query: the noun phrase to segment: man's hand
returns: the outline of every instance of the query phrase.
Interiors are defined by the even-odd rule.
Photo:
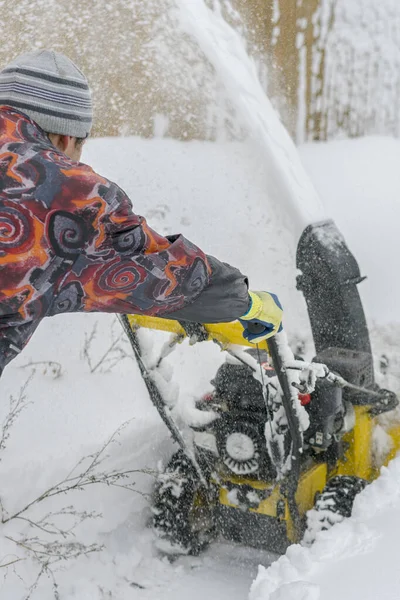
[[[251,300],[251,304],[248,312],[239,319],[244,328],[243,337],[250,342],[255,344],[271,337],[282,330],[282,319],[283,309],[276,295],[266,292],[261,291],[255,292],[250,291],[249,294]]]

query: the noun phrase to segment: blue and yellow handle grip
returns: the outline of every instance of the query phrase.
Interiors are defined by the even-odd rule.
[[[208,334],[208,339],[216,341],[225,346],[232,344],[244,346],[255,347],[253,343],[248,342],[243,336],[243,326],[237,321],[227,323],[203,324],[204,328]],[[185,337],[187,336],[186,332],[178,321],[147,316],[137,315],[127,315],[130,324],[132,328],[140,327],[168,332]],[[267,342],[263,341],[258,344],[260,349],[268,350],[268,346]]]

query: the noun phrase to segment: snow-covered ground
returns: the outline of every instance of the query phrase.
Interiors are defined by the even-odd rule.
[[[398,546],[400,535],[399,505],[400,501],[400,457],[390,463],[388,468],[383,468],[381,476],[356,498],[352,518],[337,525],[330,531],[321,533],[312,547],[308,548],[297,545],[290,547],[286,555],[275,562],[267,569],[260,567],[258,576],[251,589],[249,600],[352,600],[398,600],[399,594],[400,576],[398,566]]]
[[[16,513],[65,478],[81,458],[98,452],[121,425],[127,423],[104,452],[104,461],[96,472],[135,470],[118,483],[126,487],[135,482],[133,489],[97,484],[48,498],[28,509],[0,528],[0,597],[9,600],[24,600],[40,570],[40,563],[27,557],[27,546],[62,537],[44,532],[54,519],[63,530],[70,525],[71,515],[45,516],[72,505],[76,511],[102,513],[98,518],[86,518],[75,528],[75,542],[104,545],[103,550],[52,566],[61,600],[123,600],[196,599],[245,600],[259,565],[268,566],[276,557],[244,548],[233,547],[221,541],[199,559],[185,557],[172,564],[155,552],[152,533],[146,526],[150,517],[149,497],[158,465],[169,458],[173,448],[165,427],[150,403],[136,366],[123,339],[119,339],[119,326],[110,315],[67,315],[44,321],[25,351],[5,372],[1,380],[0,422],[5,422],[10,395],[17,399],[23,385],[34,371],[25,391],[28,403],[9,430],[5,445],[0,441],[0,496],[4,517]],[[153,227],[164,233],[182,232],[209,252],[241,268],[250,278],[252,287],[277,291],[285,306],[285,326],[291,338],[309,337],[304,301],[295,288],[295,245],[269,199],[268,182],[261,155],[253,144],[209,144],[128,138],[89,141],[83,159],[127,190],[138,212],[146,215]],[[371,323],[376,357],[384,351],[391,360],[385,380],[400,392],[399,319],[396,310],[400,287],[396,268],[399,264],[400,180],[397,162],[400,143],[391,139],[371,139],[302,147],[301,157],[327,208],[337,222],[369,278],[362,286],[363,300]],[[310,550],[294,548],[269,570],[261,571],[251,591],[251,600],[316,600],[374,598],[373,589],[385,589],[387,600],[398,597],[397,569],[391,566],[389,550],[394,548],[399,518],[400,462],[394,461],[386,474],[359,498],[355,518],[326,534]],[[202,345],[189,350],[185,344],[168,359],[179,387],[178,403],[183,407],[210,386],[208,382],[223,357],[213,345]],[[51,576],[44,573],[31,597],[49,600],[57,597]],[[58,548],[46,546],[42,561],[50,560]],[[114,349],[97,369],[92,370],[114,342]],[[48,360],[61,364],[61,376],[47,365]],[[160,335],[147,335],[148,343],[160,344]],[[109,371],[108,357],[122,357]],[[79,475],[89,463],[89,458],[73,472]],[[96,325],[97,331],[92,343],[86,341]],[[351,576],[363,570],[363,578]]]

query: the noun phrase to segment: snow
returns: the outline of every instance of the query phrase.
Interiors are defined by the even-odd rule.
[[[0,451],[0,497],[7,512],[17,511],[65,476],[81,457],[96,452],[123,423],[128,422],[108,449],[103,469],[144,470],[132,476],[138,492],[97,484],[80,491],[47,500],[26,515],[35,519],[73,504],[78,510],[102,513],[102,518],[86,520],[76,528],[77,541],[104,544],[104,551],[54,566],[61,600],[102,600],[111,597],[118,600],[172,598],[209,597],[244,600],[259,563],[268,566],[274,556],[222,543],[216,544],[202,558],[183,557],[171,564],[156,552],[151,531],[145,527],[150,517],[149,499],[156,470],[174,451],[165,426],[150,403],[136,366],[129,356],[119,361],[109,372],[102,366],[92,373],[83,355],[85,340],[97,322],[97,336],[88,351],[94,366],[118,336],[119,326],[110,315],[64,315],[44,321],[21,356],[7,368],[1,380],[0,423],[6,417],[10,393],[17,397],[32,368],[23,366],[32,361],[58,361],[62,368],[62,376],[55,379],[51,369],[40,363],[26,393],[30,403],[12,426],[6,449]],[[293,289],[295,274],[292,246],[285,248],[287,237],[282,226],[269,211],[267,183],[257,147],[247,144],[178,143],[167,139],[150,140],[130,138],[91,140],[85,148],[85,160],[120,183],[130,194],[138,211],[150,216],[151,225],[163,232],[181,231],[206,249],[244,269],[256,287],[268,287],[284,296],[287,330],[291,339],[309,338],[301,295]],[[397,179],[398,142],[388,139],[356,141],[301,148],[302,158],[329,211],[336,219],[351,247],[363,255],[363,270],[370,275],[370,288],[364,288],[364,299],[369,317],[375,321],[373,341],[378,360],[384,350],[390,362],[381,382],[399,391],[398,317],[393,313],[392,323],[386,323],[398,277],[391,281],[384,277],[387,247],[396,248],[398,237],[396,220],[387,218],[383,244],[363,244],[366,229],[373,226],[372,210],[379,223],[396,208],[400,192]],[[369,523],[366,508],[354,521],[339,526],[313,549],[291,549],[281,570],[284,574],[300,568],[291,579],[278,578],[271,598],[285,598],[292,594],[314,594],[321,587],[321,599],[330,599],[321,582],[326,576],[333,586],[341,554],[348,553],[362,570],[360,551],[368,551],[384,570],[388,556],[376,533],[379,524],[390,543],[399,533],[395,524],[400,468],[395,460],[383,479],[365,492],[383,512],[374,510]],[[186,342],[164,360],[179,386],[178,404],[193,407],[194,399],[210,389],[209,382],[224,357],[217,347],[208,343],[189,348]],[[12,600],[23,600],[40,567],[30,559],[1,570],[0,596]],[[28,522],[14,520],[2,526],[0,538],[0,565],[25,554],[11,539],[29,533]],[[262,571],[252,591],[254,600],[268,600],[270,577],[277,578],[275,565],[272,573]],[[54,599],[50,578],[43,576],[32,598]],[[166,337],[159,333],[147,339],[148,357],[162,347]],[[359,214],[356,222],[347,218],[353,202],[360,207],[366,194],[369,208]],[[349,593],[342,598],[352,600],[358,597],[347,578]],[[379,303],[372,294],[376,284],[380,287]],[[126,353],[129,347],[121,340],[116,346]],[[360,182],[361,171],[368,180],[364,187]]]
[[[112,600],[202,599],[243,600],[250,593],[250,600],[317,600],[398,597],[397,544],[399,533],[400,458],[395,460],[357,500],[354,517],[321,534],[312,548],[292,546],[282,558],[218,541],[200,558],[184,556],[173,562],[157,551],[154,536],[148,525],[151,515],[151,495],[155,476],[175,448],[148,395],[126,340],[119,336],[119,323],[109,315],[64,315],[43,322],[25,351],[6,370],[1,380],[0,431],[0,597],[12,600]],[[202,87],[193,67],[205,57],[225,95],[219,101],[234,106],[234,126],[250,134],[245,143],[181,143],[165,137],[173,128],[165,114],[153,114],[153,139],[127,138],[90,140],[85,147],[84,160],[127,190],[137,212],[147,215],[150,224],[161,233],[182,232],[206,251],[241,268],[248,275],[253,288],[278,292],[285,309],[285,329],[293,343],[303,343],[313,352],[304,300],[295,287],[295,254],[299,233],[316,217],[333,216],[369,278],[360,288],[371,327],[380,383],[400,392],[399,318],[397,313],[400,197],[399,142],[384,137],[301,147],[301,158],[312,180],[303,170],[295,148],[266,97],[242,38],[221,18],[216,0],[213,13],[202,0],[179,0],[176,16],[181,29],[178,37],[158,35],[151,43],[160,61],[160,87],[165,95],[179,90],[199,94]],[[165,359],[159,377],[186,437],[188,420],[198,419],[194,400],[210,388],[209,381],[225,357],[215,345],[202,343],[191,349],[186,341]],[[163,334],[145,334],[146,358],[154,364],[156,352],[166,342]],[[377,454],[388,441],[383,420],[373,436]],[[65,481],[77,476],[81,484],[89,467],[85,488],[65,491]],[[185,41],[185,70],[171,50]],[[8,419],[10,397],[17,413],[10,423]],[[368,87],[368,110],[375,110],[375,101]],[[274,17],[278,31],[279,3],[274,1]],[[385,105],[397,106],[386,89]],[[319,24],[326,36],[326,13]],[[79,556],[56,561],[57,554]],[[113,472],[126,474],[120,479],[109,478]],[[389,51],[381,35],[379,47]],[[345,80],[340,97],[346,101]],[[90,483],[91,476],[107,483]],[[215,120],[210,111],[210,128]]]
[[[172,599],[215,597],[244,600],[259,563],[268,566],[275,557],[269,554],[217,543],[199,560],[184,556],[172,563],[157,552],[153,534],[148,526],[154,476],[174,451],[168,432],[151,403],[125,340],[118,338],[118,325],[111,316],[65,315],[44,322],[23,354],[8,368],[1,380],[3,402],[0,406],[4,437],[0,439],[0,494],[3,522],[0,534],[0,597],[25,600],[30,594],[43,600]],[[361,142],[359,148],[346,141],[340,146],[303,147],[301,154],[314,183],[305,174],[294,146],[266,98],[240,36],[200,0],[181,3],[180,22],[205,53],[252,138],[243,143],[182,143],[165,138],[169,123],[162,115],[154,115],[154,139],[127,138],[91,140],[85,147],[84,160],[127,190],[137,212],[147,215],[151,225],[162,234],[180,231],[208,252],[239,267],[248,275],[253,289],[277,290],[285,309],[285,327],[291,339],[311,344],[304,300],[295,287],[295,255],[299,232],[316,216],[333,215],[370,278],[362,290],[368,317],[374,322],[377,357],[384,350],[388,360],[380,379],[399,390],[398,333],[394,283],[383,274],[389,261],[395,273],[399,187],[396,142],[383,139],[371,167],[364,166],[376,150],[376,140]],[[162,386],[170,379],[168,400],[180,417],[180,425],[186,435],[184,420],[196,417],[193,399],[209,389],[209,382],[224,357],[215,345],[201,344],[190,350],[185,342],[163,361]],[[293,548],[267,571],[261,570],[251,592],[255,600],[318,597],[321,585],[318,575],[320,568],[312,549]],[[330,532],[331,545],[325,556],[335,557],[372,548],[373,539],[361,513],[360,522],[346,522],[348,537]],[[103,480],[112,471],[127,473],[117,486],[92,483],[80,491],[72,490],[49,497],[42,494],[72,475],[81,475],[102,448],[101,463],[88,474]],[[33,368],[34,374],[27,384],[24,409],[4,432],[10,395],[17,399]],[[162,334],[145,335],[146,357],[154,364],[156,348],[166,343]],[[78,554],[77,558],[53,562],[56,552]],[[386,224],[382,239],[375,244],[377,223]],[[354,187],[359,180],[367,179],[367,189]],[[386,177],[384,205],[382,198],[382,177]],[[386,441],[383,435],[376,434],[376,445]],[[64,533],[47,533],[57,527]],[[55,540],[63,546],[47,545]],[[62,365],[53,372],[54,363]]]
[[[6,370],[1,380],[0,431],[0,597],[12,600],[159,600],[202,600],[206,597],[229,600],[269,600],[398,599],[397,541],[400,534],[400,457],[383,469],[381,477],[357,498],[353,517],[328,532],[320,532],[313,547],[291,546],[284,558],[218,541],[200,558],[184,556],[173,562],[158,552],[149,524],[154,477],[175,448],[148,395],[125,338],[119,337],[120,325],[109,315],[64,315],[43,322],[25,351]],[[293,344],[305,342],[308,355],[312,350],[304,300],[295,287],[295,256],[298,234],[316,217],[333,216],[368,279],[360,287],[372,333],[379,383],[400,392],[399,319],[397,310],[400,287],[398,272],[400,207],[399,142],[386,137],[302,146],[301,159],[312,181],[303,170],[295,148],[266,97],[240,35],[219,16],[217,0],[213,13],[202,0],[179,0],[176,16],[182,31],[170,37],[173,48],[188,40],[185,70],[161,35],[152,41],[160,60],[160,80],[165,94],[180,90],[200,93],[199,77],[186,75],[203,53],[235,111],[235,127],[245,127],[249,136],[245,143],[181,143],[165,137],[173,126],[164,114],[153,114],[153,139],[127,138],[90,140],[85,147],[84,160],[127,190],[137,212],[147,215],[151,225],[162,233],[182,232],[208,252],[241,268],[248,275],[253,288],[278,292],[285,309],[285,328]],[[185,342],[165,358],[160,375],[163,386],[170,380],[168,399],[186,436],[186,421],[199,419],[194,399],[210,389],[209,381],[225,357],[215,345],[202,343],[192,349]],[[329,83],[339,75],[332,71],[332,58],[339,52],[339,64],[348,68],[347,49],[354,47],[346,21],[359,22],[357,10],[346,9],[344,0],[332,35],[327,58]],[[388,77],[397,82],[398,70],[391,43],[397,21],[395,1],[391,0],[393,23],[388,43],[372,17],[363,23],[368,47],[372,37],[392,67]],[[356,131],[365,96],[368,120],[381,102],[381,86],[357,82],[360,91],[352,98],[350,118]],[[95,457],[97,466],[88,473],[111,484],[90,483],[81,490],[71,490],[50,496],[45,490],[62,490],[64,479],[83,474]],[[383,110],[375,121],[387,126],[395,122],[397,87],[384,80]],[[151,363],[166,340],[162,334],[145,334],[146,356]],[[374,433],[375,455],[388,443],[384,419]],[[348,106],[348,71],[339,86],[340,111]],[[7,427],[10,396],[22,409]],[[318,24],[325,40],[329,0]],[[327,135],[336,129],[335,115],[329,114]],[[358,64],[371,58],[357,45]],[[54,562],[56,552],[79,556]],[[274,18],[278,32],[279,3],[274,0]],[[113,471],[126,475],[117,481],[107,478]]]
[[[400,580],[398,568],[398,541],[400,534],[399,504],[400,498],[400,459],[395,459],[387,468],[383,468],[380,477],[356,498],[352,518],[338,524],[328,532],[320,532],[314,545],[309,548],[298,546],[291,546],[286,555],[277,561],[268,569],[260,568],[258,576],[251,589],[250,600],[269,600],[297,598],[296,592],[302,590],[310,591],[317,599],[330,600],[342,599],[361,600],[374,600],[379,597],[388,600],[397,600]],[[308,600],[312,595],[304,595]]]

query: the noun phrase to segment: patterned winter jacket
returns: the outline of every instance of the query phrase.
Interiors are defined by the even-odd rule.
[[[246,312],[248,303],[246,278],[237,270],[208,256],[181,235],[163,237],[151,229],[144,218],[134,213],[129,198],[117,185],[98,175],[88,166],[71,160],[53,146],[46,134],[28,117],[8,106],[0,108],[0,371],[26,344],[42,318],[66,312],[92,311],[154,315],[198,322],[231,321]]]

